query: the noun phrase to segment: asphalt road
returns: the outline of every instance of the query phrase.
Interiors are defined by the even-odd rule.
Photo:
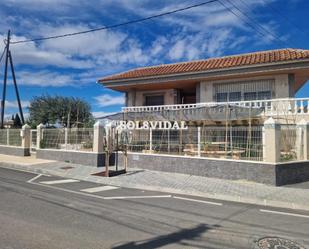
[[[119,249],[132,248],[187,248],[228,249],[257,248],[255,241],[264,237],[279,237],[291,239],[309,249],[309,213],[294,210],[266,209],[262,207],[187,196],[175,195],[167,193],[120,188],[52,176],[37,175],[32,173],[0,168],[0,249],[59,249],[78,249],[115,248]]]

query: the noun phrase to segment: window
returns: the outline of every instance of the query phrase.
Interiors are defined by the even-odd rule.
[[[261,91],[257,93],[258,95],[258,99],[260,100],[264,100],[271,99],[271,91]]]
[[[241,92],[230,92],[229,95],[229,101],[233,102],[236,101],[241,101]]]
[[[227,101],[228,93],[217,93],[216,96],[216,102],[226,102]]]
[[[164,95],[147,95],[149,96],[145,96],[145,106],[149,106],[164,105]]]
[[[261,79],[259,80],[236,81],[224,83],[218,83],[213,85],[214,91],[213,100],[217,102],[223,102],[227,101],[234,102],[238,101],[265,100],[273,98],[273,93],[275,81],[274,79]]]
[[[257,93],[255,92],[245,92],[244,95],[244,100],[247,101],[252,100],[256,100],[257,98]]]

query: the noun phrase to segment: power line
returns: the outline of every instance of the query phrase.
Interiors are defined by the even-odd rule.
[[[247,9],[251,8],[250,7],[248,3],[247,3],[243,0],[239,0],[239,2],[240,2],[245,6],[246,6]],[[304,33],[306,32],[301,30],[301,29],[294,25],[297,29]],[[289,23],[293,25],[293,23],[289,22],[288,18],[285,18]],[[270,6],[268,7],[272,9],[275,10],[275,9]],[[277,10],[278,14],[281,14],[278,12]],[[281,16],[285,17],[282,15],[281,15]]]
[[[285,41],[281,40],[281,38],[275,35],[270,31],[266,29],[261,25],[255,21],[255,20],[245,13],[239,8],[231,2],[232,1],[227,0],[232,6],[240,12],[243,16],[241,16],[238,14],[231,8],[224,3],[222,1],[218,0],[220,4],[224,6],[227,10],[237,17],[243,21],[253,29],[256,30],[263,38],[267,34],[271,35],[276,42],[280,42],[282,46],[282,44],[287,45]],[[256,26],[253,24],[251,23],[255,23],[256,25]],[[259,29],[256,27],[257,25],[259,28]]]
[[[211,1],[203,2],[198,4],[192,5],[182,8],[177,9],[159,14],[147,17],[134,20],[109,26],[101,27],[82,31],[78,32],[68,33],[59,35],[43,37],[39,38],[29,39],[18,41],[11,41],[11,44],[16,44],[30,42],[54,39],[72,36],[93,32],[121,27],[122,26],[124,26],[137,23],[142,22],[156,18],[168,15],[180,12],[194,8],[209,4],[215,2],[220,1],[218,0],[209,0]]]
[[[307,36],[308,36],[308,32],[305,30],[301,28],[287,17],[287,16],[283,14],[276,8],[270,5],[268,5],[268,8],[272,9],[275,12],[284,19],[291,25],[298,29],[300,32]],[[263,2],[264,4],[265,2],[266,1],[262,0]]]
[[[5,46],[1,56],[0,59],[0,64],[2,60],[6,50],[6,46]]]

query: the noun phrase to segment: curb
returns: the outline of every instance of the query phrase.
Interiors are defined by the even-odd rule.
[[[62,177],[68,177],[80,180],[91,182],[113,185],[114,186],[122,187],[139,189],[153,191],[166,192],[174,194],[188,195],[193,196],[207,198],[216,200],[227,201],[245,204],[250,204],[257,205],[265,207],[281,208],[297,210],[305,211],[309,211],[309,206],[301,203],[278,201],[274,201],[265,199],[255,198],[250,198],[239,196],[234,196],[218,194],[207,193],[198,191],[188,191],[180,190],[172,188],[152,186],[146,186],[141,184],[137,184],[127,183],[123,184],[118,182],[114,182],[105,178],[99,178],[96,176],[90,176],[84,177],[73,174],[66,172],[62,173],[57,171],[39,168],[34,168],[34,166],[0,162],[0,168],[14,169],[23,171],[27,171],[32,173],[43,174],[49,174]]]

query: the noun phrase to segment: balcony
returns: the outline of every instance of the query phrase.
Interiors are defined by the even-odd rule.
[[[122,110],[124,112],[149,112],[158,111],[171,110],[192,109],[202,107],[212,107],[218,105],[233,105],[242,107],[263,108],[264,111],[262,112],[261,116],[265,116],[269,117],[274,116],[299,115],[309,115],[308,107],[309,101],[309,97],[307,98],[286,98],[282,99],[260,100],[247,101],[229,102],[210,102],[190,104],[165,105],[155,106],[141,106],[123,107]]]

